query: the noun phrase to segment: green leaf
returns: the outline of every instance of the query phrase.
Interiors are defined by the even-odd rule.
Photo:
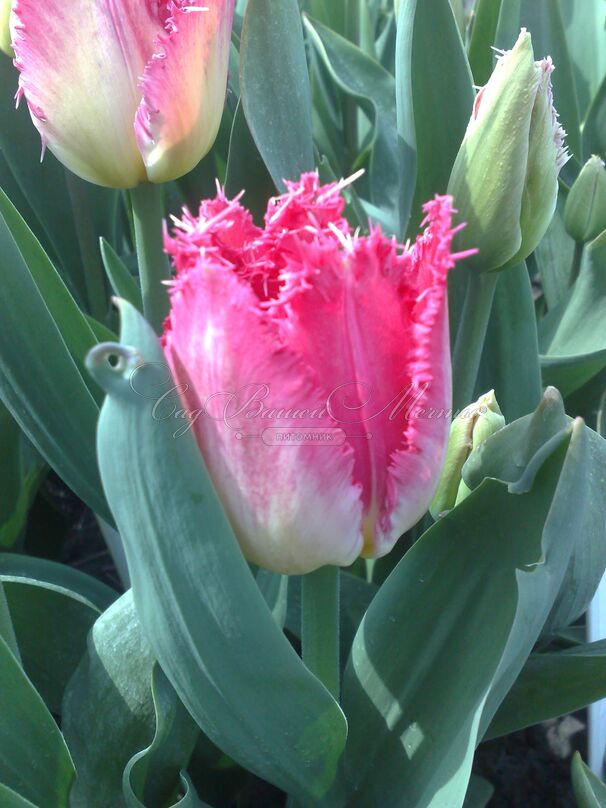
[[[603,537],[603,527],[606,522],[606,508],[601,492],[606,470],[606,442],[592,430],[585,428],[586,462],[579,472],[584,488],[585,507],[575,503],[577,525],[572,552],[564,578],[542,627],[543,633],[549,635],[574,621],[586,608],[594,593],[606,566],[606,548]],[[524,476],[533,458],[543,445],[557,439],[558,434],[570,424],[570,419],[566,417],[561,396],[555,389],[549,387],[535,413],[518,420],[492,436],[471,455],[463,468],[463,479],[473,489],[486,476],[505,480],[519,486],[524,485]],[[558,526],[551,522],[549,526],[564,535],[566,522]]]
[[[417,178],[417,146],[415,128],[412,72],[413,68],[413,47],[415,19],[417,10],[417,0],[400,0],[397,18],[397,25],[395,63],[395,89],[398,143],[398,159],[392,166],[392,171],[397,172],[400,191],[399,220],[400,227],[399,235],[407,232]]]
[[[501,11],[497,30],[496,45],[501,48],[508,49],[512,48],[522,27],[527,28],[531,34],[535,59],[551,56],[557,69],[553,73],[554,104],[559,114],[561,122],[567,133],[567,144],[571,152],[581,161],[582,157],[579,111],[572,65],[561,14],[559,0],[502,0]]]
[[[606,27],[606,4],[601,0],[583,0],[571,3],[566,0],[559,0],[568,46],[572,60],[577,94],[582,118],[606,74],[606,43],[604,34]],[[584,152],[588,157],[590,152]]]
[[[118,593],[106,585],[91,576],[72,567],[49,560],[32,556],[12,554],[3,552],[0,556],[0,576],[26,578],[44,584],[48,584],[71,592],[78,595],[101,611],[105,611],[118,597]]]
[[[573,788],[577,803],[577,808],[606,808],[606,785],[586,766],[578,752],[574,753],[571,770]]]
[[[468,53],[469,61],[475,84],[480,87],[486,84],[494,67],[494,53],[493,46],[495,42],[501,4],[501,0],[478,0],[475,9],[475,13]]]
[[[181,780],[181,774],[187,765],[200,730],[181,702],[161,669],[156,664],[152,674],[152,692],[154,703],[156,729],[152,743],[144,750],[136,754],[129,762],[124,772],[123,785],[126,804],[131,808],[155,808],[159,806],[177,805],[181,808],[191,805],[204,805],[197,801],[194,792],[175,803],[174,798]]]
[[[387,219],[389,232],[395,233],[399,232],[398,216],[402,191],[398,175],[399,150],[395,112],[393,102],[395,86],[393,77],[376,62],[354,45],[319,23],[306,18],[305,24],[312,43],[323,63],[333,79],[344,92],[357,99],[373,123],[372,137],[368,145],[371,150],[370,173],[371,200]]]
[[[276,188],[251,135],[241,102],[239,102],[234,118],[230,142],[225,188],[227,196],[231,197],[245,190],[244,204],[251,212],[255,221],[261,225],[267,208],[267,203],[270,197],[275,194]]]
[[[74,491],[97,512],[110,519],[96,466],[94,438],[98,410],[96,402],[78,367],[88,347],[97,343],[94,335],[50,266],[46,264],[49,274],[45,276],[45,265],[35,243],[31,241],[25,246],[25,226],[6,198],[0,194],[0,277],[3,292],[0,298],[0,395],[12,415],[40,453]],[[5,214],[15,229],[15,236],[5,220]]]
[[[240,80],[243,106],[251,133],[276,186],[283,191],[283,180],[298,180],[301,174],[314,168],[311,104],[311,91],[305,53],[301,20],[297,0],[283,0],[278,4],[270,0],[249,0],[244,20],[240,56]]]
[[[86,648],[86,636],[101,611],[76,593],[63,588],[33,580],[0,574],[11,616],[24,670],[51,712],[60,715],[63,694],[68,681],[75,670]]]
[[[11,652],[21,665],[21,660],[18,645],[4,588],[0,578],[0,638],[2,638]]]
[[[63,731],[79,775],[72,791],[70,808],[126,808],[122,787],[123,771],[131,757],[151,742],[155,727],[151,687],[151,679],[154,657],[141,629],[130,590],[113,604],[96,622],[89,635],[87,652],[67,687],[62,710]]]
[[[100,241],[101,255],[106,273],[115,295],[129,301],[137,310],[142,311],[142,301],[140,288],[136,280],[111,246],[103,237]]]
[[[40,162],[41,148],[40,136],[32,123],[26,103],[21,103],[19,110],[15,109],[14,97],[17,90],[18,74],[9,59],[0,58],[0,118],[2,122],[0,129],[0,146],[23,195],[31,206],[48,240],[81,299],[85,300],[85,289],[80,267],[81,261],[77,236],[72,216],[64,213],[71,210],[71,202],[66,182],[66,174],[60,163],[49,153]]]
[[[29,508],[46,467],[44,463],[4,405],[0,401],[0,444],[2,451],[0,458],[0,546],[10,548],[15,544],[24,528]]]
[[[414,23],[412,46],[412,85],[417,154],[417,180],[409,235],[413,235],[424,216],[422,205],[434,197],[435,193],[445,194],[453,165],[466,130],[472,111],[474,100],[473,80],[465,52],[449,0],[434,0],[430,3],[418,3]]]
[[[36,806],[31,802],[13,791],[6,786],[0,783],[0,798],[3,808],[40,808],[40,806]]]
[[[576,711],[606,696],[606,640],[580,646],[557,653],[536,653],[531,655],[494,717],[485,736],[485,740],[507,734],[558,716]]]
[[[54,720],[4,640],[0,638],[0,732],[0,784],[42,808],[67,808],[69,791],[75,774],[70,755],[59,730]]]
[[[523,264],[500,273],[486,337],[478,381],[476,387],[479,394],[494,389],[500,407],[507,421],[512,421],[533,411],[541,400],[542,386],[539,359],[537,330],[531,284],[526,266]]]
[[[574,281],[573,270],[573,259],[575,247],[575,243],[566,231],[564,224],[564,213],[565,199],[560,192],[555,213],[547,232],[535,251],[533,257],[540,276],[544,296],[548,310],[552,309],[565,297]]]
[[[187,432],[175,440],[171,423],[152,419],[153,399],[140,394],[142,389],[156,389],[166,382],[166,364],[158,340],[140,315],[127,302],[121,302],[123,348],[100,346],[88,357],[88,366],[108,392],[99,423],[98,456],[105,489],[125,545],[138,613],[158,660],[185,706],[214,743],[250,770],[297,796],[302,802],[320,804],[334,781],[347,730],[344,716],[327,690],[308,672],[276,624],[244,560],[191,434]],[[137,368],[137,391],[130,382]],[[119,360],[115,368],[107,361],[114,355]]]
[[[583,136],[584,154],[589,155],[596,154],[606,160],[606,76],[605,76],[590,106],[584,126],[583,131]]]
[[[92,395],[101,400],[99,388],[95,385],[91,385],[84,368],[84,358],[89,350],[98,342],[86,319],[40,244],[21,216],[5,194],[0,189],[0,218],[9,232],[16,247],[52,318],[59,329],[64,342],[85,381],[90,387]],[[2,277],[13,268],[2,266]]]
[[[553,601],[570,556],[576,522],[569,502],[582,509],[584,502],[583,481],[578,479],[586,451],[584,427],[577,423],[573,435],[565,429],[533,458],[522,487],[487,478],[468,498],[426,532],[405,555],[372,602],[357,633],[344,681],[343,704],[350,728],[344,768],[353,788],[348,805],[353,808],[388,802],[390,806],[423,808],[462,805],[466,791],[474,750],[481,733],[480,726],[501,701],[530,652]]]
[[[600,236],[586,248],[586,255],[580,274],[573,287],[565,298],[549,312],[539,325],[539,342],[543,379],[544,383],[554,385],[566,396],[578,389],[606,366],[606,338],[603,327],[606,310],[606,237]]]

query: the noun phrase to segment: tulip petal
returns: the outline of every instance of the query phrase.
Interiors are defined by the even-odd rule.
[[[49,0],[15,0],[11,22],[17,66],[20,70],[19,95],[25,96],[35,125],[45,145],[69,168],[81,177],[96,183],[113,187],[131,187],[146,179],[145,169],[134,135],[133,124],[141,96],[137,83],[153,51],[154,41],[164,29],[165,15],[152,0]]]
[[[234,0],[179,0],[171,3],[171,15],[167,21],[167,30],[157,41],[155,55],[148,61],[141,84],[143,99],[138,110],[135,129],[138,144],[146,166],[149,179],[154,182],[161,182],[183,175],[193,168],[212,146],[218,130],[225,99]]]
[[[451,395],[446,294],[446,274],[456,261],[451,254],[451,207],[449,198],[438,198],[427,206],[429,229],[412,250],[401,252],[376,229],[369,237],[349,238],[335,230],[331,239],[324,237],[306,245],[296,255],[284,256],[283,291],[270,307],[283,340],[317,371],[320,386],[328,392],[329,413],[346,431],[355,457],[353,479],[363,490],[364,524],[364,555],[374,557],[387,554],[401,533],[415,524],[428,507],[439,478],[449,428]],[[436,410],[436,417],[414,417],[420,408]]]
[[[335,427],[328,416],[301,418],[280,417],[279,409],[322,409],[326,396],[316,385],[313,373],[294,353],[282,345],[277,331],[259,308],[259,302],[251,287],[209,251],[194,268],[181,271],[172,290],[172,307],[165,333],[165,352],[182,401],[190,412],[204,411],[193,423],[197,441],[246,557],[270,569],[288,574],[302,574],[326,564],[349,565],[359,554],[362,548],[360,491],[352,482],[353,452],[345,446],[315,445],[268,445],[262,434],[265,428]],[[275,410],[263,417],[260,406]]]

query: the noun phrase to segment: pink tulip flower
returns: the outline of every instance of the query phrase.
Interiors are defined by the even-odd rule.
[[[14,0],[11,21],[15,62],[20,71],[18,99],[24,95],[43,143],[73,172],[92,182],[111,187],[132,187],[147,180],[158,183],[179,177],[193,168],[212,146],[218,130],[225,99],[234,0],[36,0]]]
[[[401,248],[374,227],[368,236],[353,233],[343,215],[342,183],[320,186],[317,174],[308,174],[269,204],[263,229],[257,227],[237,199],[228,201],[220,189],[216,199],[202,202],[198,218],[186,211],[166,245],[177,269],[163,341],[182,418],[187,417],[246,558],[272,570],[292,574],[306,573],[326,564],[349,565],[359,556],[380,557],[426,512],[440,476],[449,430],[451,381],[446,290],[447,272],[460,256],[451,254],[451,199],[439,196],[425,206],[427,228],[412,247]]]

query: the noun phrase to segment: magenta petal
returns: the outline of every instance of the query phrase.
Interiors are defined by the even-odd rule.
[[[17,67],[21,70],[19,95],[24,95],[43,141],[66,166],[79,175],[98,184],[119,187],[131,187],[146,179],[145,168],[133,133],[133,124],[141,96],[137,83],[152,52],[155,39],[164,28],[165,16],[151,0],[44,0],[14,0],[12,22]]]
[[[263,416],[258,409],[321,409],[325,398],[316,386],[312,371],[280,342],[276,329],[265,318],[250,287],[236,277],[232,269],[215,262],[210,254],[192,269],[182,272],[172,292],[172,307],[165,336],[165,351],[184,404],[191,411],[206,411],[194,421],[194,433],[246,557],[270,569],[298,575],[326,564],[350,565],[361,551],[361,506],[358,487],[352,483],[353,453],[346,447],[303,445],[267,445],[276,427],[297,429],[306,426],[335,428],[328,417],[306,419]]]
[[[174,0],[170,5],[171,14],[166,25],[166,32],[158,39],[153,57],[148,61],[141,84],[143,99],[137,113],[135,129],[138,144],[151,182],[162,182],[181,176],[193,168],[212,146],[218,130],[225,101],[231,30],[235,0]]]

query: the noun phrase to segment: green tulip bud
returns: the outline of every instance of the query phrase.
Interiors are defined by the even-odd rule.
[[[579,243],[585,243],[591,241],[606,229],[606,167],[600,157],[594,155],[586,163],[570,190],[566,204],[564,220],[566,229],[573,239]]]
[[[535,63],[530,34],[523,28],[514,48],[500,56],[488,83],[479,91],[466,133],[453,167],[448,187],[465,227],[458,236],[457,249],[478,248],[478,253],[468,260],[468,265],[479,271],[490,271],[520,263],[532,252],[545,234],[554,212],[557,198],[559,171],[568,158],[564,143],[565,132],[558,122],[552,99],[551,76],[553,65],[549,57]]]
[[[9,27],[9,19],[11,8],[11,4],[12,0],[0,0],[0,50],[10,56],[14,55],[11,45],[11,37]]]
[[[462,480],[462,469],[472,451],[477,448],[490,436],[505,426],[505,420],[500,409],[493,390],[491,390],[461,412],[452,422],[444,467],[436,493],[430,507],[430,513],[436,519],[452,508],[469,494],[470,490]]]

